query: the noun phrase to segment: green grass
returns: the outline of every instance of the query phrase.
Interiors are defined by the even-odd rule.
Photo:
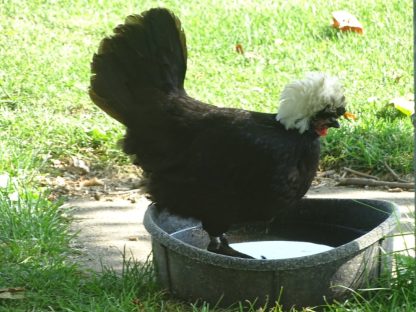
[[[392,280],[381,280],[379,287],[375,287],[356,292],[351,292],[353,293],[352,297],[344,302],[328,305],[326,311],[331,312],[358,311],[369,311],[412,312],[416,307],[416,303],[415,292],[416,288],[415,281],[415,276],[416,264],[413,257],[395,255],[395,259],[397,263],[396,277]]]
[[[279,95],[285,84],[309,71],[323,71],[340,76],[344,83],[349,109],[359,117],[357,121],[342,121],[342,129],[331,131],[323,141],[322,168],[327,169],[345,166],[378,174],[385,174],[385,160],[398,174],[412,173],[413,131],[409,118],[385,107],[391,99],[413,92],[412,49],[412,6],[410,1],[305,1],[129,1],[24,1],[0,0],[0,174],[9,173],[11,183],[0,190],[0,287],[24,287],[25,300],[0,300],[0,311],[215,311],[212,307],[178,303],[161,293],[155,284],[150,266],[126,261],[126,272],[120,277],[109,269],[98,275],[80,268],[72,259],[76,256],[70,246],[72,236],[68,230],[70,222],[62,213],[59,203],[48,200],[48,190],[37,182],[39,176],[55,174],[51,160],[64,160],[71,156],[77,156],[90,162],[94,168],[124,165],[130,162],[115,145],[124,132],[122,127],[91,104],[87,94],[90,60],[100,40],[128,15],[159,5],[171,8],[181,19],[187,35],[189,55],[186,89],[195,98],[218,105],[271,112],[277,111]],[[377,311],[381,307],[397,308],[416,305],[414,284],[407,284],[414,276],[414,263],[401,257],[397,276],[386,290],[361,292],[351,300],[326,307],[331,311]],[[363,24],[366,32],[364,36],[337,32],[329,27],[331,11],[345,9],[356,15]],[[242,43],[248,57],[236,54],[235,43]],[[384,300],[386,293],[391,301]]]
[[[0,125],[11,138],[17,137],[27,144],[25,148],[38,150],[39,154],[52,153],[58,156],[77,153],[104,161],[116,158],[120,162],[124,158],[114,150],[113,144],[121,136],[122,128],[92,106],[86,92],[89,78],[89,63],[99,41],[128,14],[162,4],[173,9],[182,20],[188,38],[189,62],[186,86],[189,93],[196,98],[219,105],[272,112],[277,110],[279,95],[285,84],[309,71],[319,70],[339,76],[343,79],[350,110],[360,118],[355,122],[344,122],[341,131],[332,131],[323,142],[322,169],[346,166],[381,173],[386,170],[384,160],[400,174],[409,174],[412,169],[412,127],[408,117],[386,113],[386,106],[392,98],[412,93],[412,33],[410,1],[355,1],[314,1],[312,5],[307,1],[294,1],[287,4],[283,1],[243,1],[239,4],[224,3],[220,1],[203,1],[198,4],[181,4],[177,1],[155,2],[105,1],[84,3],[80,1],[69,4],[65,1],[41,2],[2,1],[0,80],[0,99],[2,114],[5,118]],[[328,26],[332,10],[347,9],[354,13],[363,23],[366,32],[364,36],[334,31]],[[234,47],[237,42],[242,44],[246,52],[255,54],[255,58],[246,58],[236,53]],[[105,134],[97,140],[90,136],[94,131]],[[367,99],[376,97],[376,101],[369,103]]]

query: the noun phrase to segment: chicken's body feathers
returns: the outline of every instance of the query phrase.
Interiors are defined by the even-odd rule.
[[[228,108],[219,108],[201,103],[185,96],[171,98],[174,103],[169,111],[167,120],[160,120],[170,131],[157,133],[158,127],[146,126],[140,129],[128,129],[124,142],[125,152],[136,156],[137,163],[146,173],[145,187],[153,201],[177,214],[202,220],[205,228],[209,228],[212,235],[225,232],[232,223],[254,220],[267,220],[277,216],[280,210],[289,209],[304,195],[310,186],[318,165],[320,144],[318,136],[309,132],[302,135],[295,130],[286,130],[283,125],[275,121],[275,115]],[[194,111],[192,104],[197,104]]]
[[[129,17],[124,25],[117,26],[114,36],[103,40],[97,54],[93,57],[90,96],[97,105],[110,115],[124,124],[127,128],[123,146],[125,152],[135,156],[135,163],[144,170],[146,190],[154,202],[176,214],[201,220],[204,228],[211,236],[219,236],[228,230],[231,223],[278,218],[281,212],[294,206],[308,190],[318,167],[320,146],[318,134],[312,129],[287,129],[284,124],[276,120],[276,115],[229,108],[221,108],[198,101],[188,96],[183,88],[187,57],[185,38],[178,19],[166,9],[152,9],[142,14]]]

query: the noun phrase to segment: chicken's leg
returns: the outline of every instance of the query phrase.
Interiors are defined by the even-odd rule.
[[[210,234],[210,242],[208,246],[207,250],[218,254],[221,254],[233,257],[243,258],[250,259],[254,259],[254,258],[250,256],[240,252],[230,247],[228,241],[225,236],[225,234],[221,234],[220,236],[211,236]]]

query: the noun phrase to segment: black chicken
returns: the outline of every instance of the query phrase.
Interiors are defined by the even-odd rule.
[[[304,80],[296,81],[286,86],[281,96],[278,115],[228,108],[221,108],[198,101],[188,96],[184,88],[187,59],[185,36],[178,18],[167,9],[158,8],[127,17],[124,24],[116,27],[113,36],[102,40],[97,53],[93,56],[90,96],[94,103],[127,127],[123,143],[124,151],[128,154],[135,155],[135,163],[144,170],[146,190],[154,202],[175,214],[199,219],[211,239],[208,250],[230,256],[249,257],[230,248],[224,235],[232,223],[278,218],[281,212],[294,206],[308,190],[317,170],[320,150],[320,136],[325,134],[329,127],[339,128],[338,118],[345,113],[345,102],[341,87],[336,79],[324,74],[314,73],[308,75]]]

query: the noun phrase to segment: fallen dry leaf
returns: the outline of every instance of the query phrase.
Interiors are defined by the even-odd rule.
[[[236,52],[242,55],[247,59],[253,59],[260,60],[261,58],[259,54],[255,52],[250,51],[246,52],[244,50],[242,44],[238,43],[235,47]]]
[[[24,296],[25,288],[21,287],[12,287],[10,288],[4,288],[0,289],[0,299],[15,299],[13,300],[20,299],[24,299]]]
[[[350,112],[345,112],[343,116],[347,119],[355,120],[357,119],[356,115]]]
[[[83,186],[85,187],[96,186],[100,186],[104,185],[104,182],[95,177],[92,178],[88,180],[85,180],[80,183],[82,187]]]
[[[83,174],[89,173],[90,172],[90,168],[89,167],[86,163],[86,162],[76,157],[73,156],[71,157],[72,161],[73,168],[79,171]]]
[[[342,31],[351,31],[355,32],[359,34],[363,34],[363,28],[361,24],[356,17],[348,12],[344,11],[337,11],[332,13],[332,25],[333,27]]]
[[[238,43],[235,48],[237,53],[244,55],[244,51],[242,45]]]
[[[414,99],[412,93],[408,95],[403,97],[399,97],[391,100],[390,103],[391,104],[398,110],[404,114],[408,116],[410,116],[415,112],[414,107]]]

